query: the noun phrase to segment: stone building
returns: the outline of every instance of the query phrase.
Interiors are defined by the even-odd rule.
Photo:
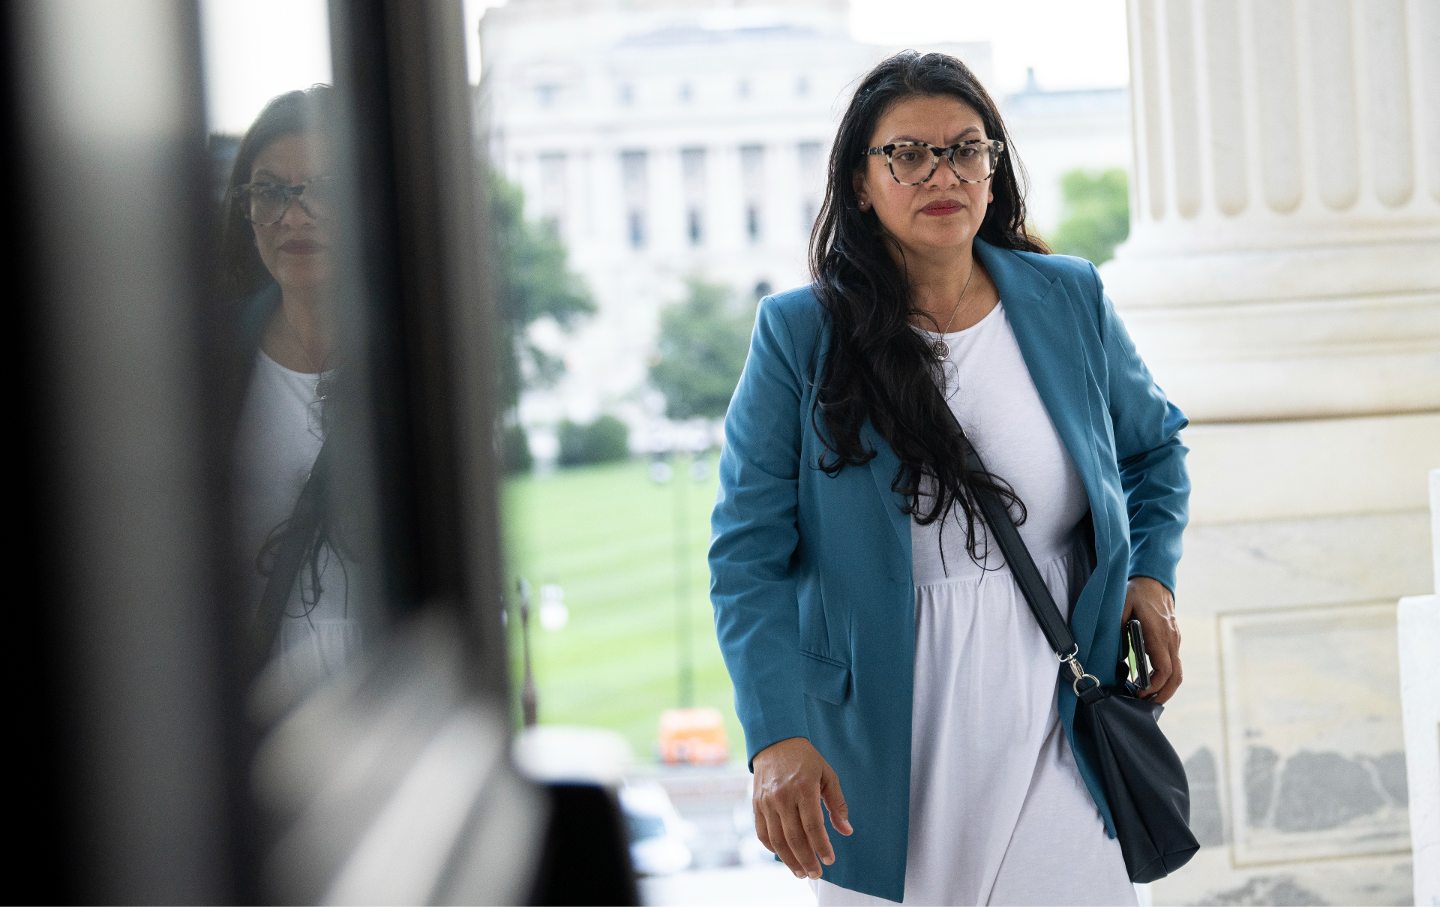
[[[543,456],[550,430],[561,418],[588,419],[605,410],[624,416],[640,449],[666,443],[654,434],[660,402],[643,387],[662,306],[683,296],[685,278],[696,275],[753,296],[807,281],[807,238],[820,202],[833,130],[854,82],[866,69],[901,46],[866,43],[850,34],[848,0],[514,0],[486,12],[480,25],[483,77],[477,93],[477,115],[495,166],[524,190],[529,217],[553,224],[569,250],[572,268],[587,280],[601,311],[571,337],[538,327],[541,342],[563,353],[569,375],[557,389],[525,395],[520,412]],[[1019,92],[997,97],[1031,181],[1031,222],[1044,233],[1060,219],[1059,178],[1066,169],[1129,166],[1129,111],[1124,86],[1048,92],[1032,80]],[[989,43],[924,45],[963,58],[986,84],[993,82]]]
[[[543,457],[546,433],[562,418],[587,419],[607,410],[625,418],[640,449],[664,442],[649,433],[661,408],[644,386],[661,307],[684,296],[686,277],[699,276],[752,296],[806,282],[808,233],[818,210],[834,126],[857,76],[898,47],[861,43],[850,36],[848,0],[541,0],[514,0],[486,12],[480,25],[483,72],[476,108],[494,164],[525,192],[528,216],[551,223],[568,247],[571,267],[588,281],[600,313],[572,337],[539,329],[540,341],[563,353],[568,377],[552,392],[526,394],[521,415]],[[934,46],[965,59],[983,80],[990,76],[990,47],[985,44]]]

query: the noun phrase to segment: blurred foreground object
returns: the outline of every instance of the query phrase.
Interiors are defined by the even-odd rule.
[[[628,745],[620,734],[595,728],[535,725],[518,733],[513,745],[515,763],[520,772],[543,787],[549,799],[550,821],[541,851],[533,857],[539,861],[534,889],[527,903],[538,905],[594,904],[639,905],[640,897],[617,794],[623,773],[633,760]]]
[[[546,813],[541,792],[522,782],[509,766],[504,713],[468,695],[464,649],[454,629],[434,620],[397,639],[381,656],[317,691],[276,724],[256,754],[256,793],[273,848],[261,858],[267,889],[280,903],[523,903],[530,886]]]

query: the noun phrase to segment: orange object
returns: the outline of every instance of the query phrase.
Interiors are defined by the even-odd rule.
[[[661,761],[668,764],[718,764],[728,762],[729,752],[722,714],[717,709],[705,708],[668,709],[661,713],[659,728],[659,753]]]

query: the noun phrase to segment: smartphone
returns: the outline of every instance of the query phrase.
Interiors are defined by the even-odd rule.
[[[1126,623],[1126,639],[1128,648],[1129,682],[1138,690],[1143,689],[1150,684],[1150,666],[1140,623],[1137,619],[1132,619]]]

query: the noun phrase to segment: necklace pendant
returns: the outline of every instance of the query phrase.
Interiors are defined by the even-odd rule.
[[[948,360],[950,351],[947,343],[942,339],[937,339],[932,342],[931,349],[932,353],[936,360],[941,361]]]

